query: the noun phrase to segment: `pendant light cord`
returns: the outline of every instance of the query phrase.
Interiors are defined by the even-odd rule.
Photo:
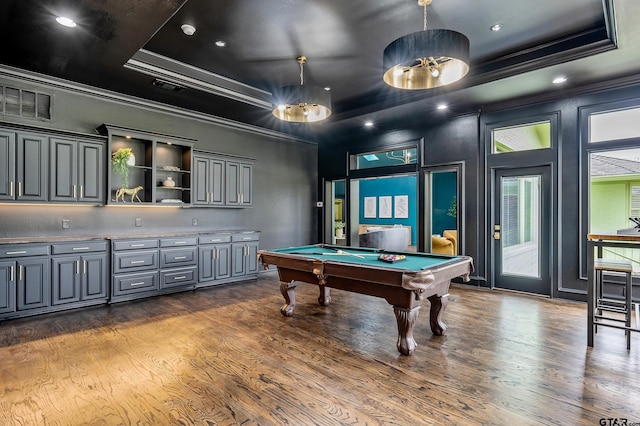
[[[300,81],[301,87],[304,83],[303,70],[303,63],[304,62],[300,61]]]
[[[428,30],[427,29],[427,2],[425,2],[423,7],[424,7],[423,17],[424,27],[424,31]]]

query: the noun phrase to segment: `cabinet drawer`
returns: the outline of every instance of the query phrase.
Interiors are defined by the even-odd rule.
[[[199,238],[199,244],[207,244],[226,243],[231,242],[231,234],[209,234],[205,235],[201,235]]]
[[[177,270],[166,271],[160,272],[160,288],[169,288],[173,287],[186,285],[191,284],[195,284],[197,275],[197,269],[194,267]]]
[[[113,253],[113,272],[116,273],[134,271],[150,270],[158,268],[158,250],[151,250],[149,251],[123,252],[124,253]]]
[[[117,296],[148,291],[158,290],[159,286],[158,272],[146,272],[148,273],[122,275],[113,277],[113,295]]]
[[[113,250],[117,251],[120,250],[143,249],[150,248],[158,248],[158,239],[147,239],[145,240],[113,240]]]
[[[6,258],[25,257],[29,256],[50,255],[50,245],[18,244],[13,244],[11,245],[0,245],[0,258]]]
[[[248,233],[243,233],[233,234],[232,237],[232,241],[235,242],[253,241],[257,241],[259,240],[259,236],[260,234],[256,232],[246,232]]]
[[[69,254],[89,252],[106,251],[107,249],[107,243],[106,239],[101,241],[81,241],[75,242],[57,243],[52,245],[52,254]]]
[[[187,247],[189,248],[165,249],[161,250],[160,255],[161,259],[160,264],[160,268],[169,268],[174,267],[196,265],[197,259],[197,247]]]
[[[160,247],[171,247],[190,246],[197,245],[199,239],[195,236],[191,236],[189,237],[167,238],[160,239]]]

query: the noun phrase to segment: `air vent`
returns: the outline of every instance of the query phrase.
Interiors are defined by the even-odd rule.
[[[166,90],[178,92],[184,90],[184,87],[177,84],[171,83],[163,80],[157,79],[155,79],[152,83],[152,85]]]
[[[47,120],[51,120],[51,96],[47,94],[5,86],[0,86],[0,103],[1,113],[4,115],[18,116],[20,117]]]

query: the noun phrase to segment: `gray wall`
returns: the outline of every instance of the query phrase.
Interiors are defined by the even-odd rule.
[[[5,74],[0,67],[0,84],[53,94],[53,113],[51,122],[41,122],[4,115],[0,116],[1,122],[96,135],[96,127],[105,123],[136,129],[179,136],[197,140],[195,149],[255,158],[253,174],[253,208],[240,209],[192,207],[188,208],[147,207],[31,205],[0,204],[0,237],[45,236],[53,235],[70,236],[118,235],[151,232],[201,232],[207,230],[261,230],[261,249],[298,245],[316,242],[317,217],[315,203],[317,199],[317,145],[306,141],[294,140],[284,135],[260,133],[259,129],[230,126],[214,117],[208,117],[155,104],[54,79],[42,80],[43,76]],[[68,230],[61,227],[62,219],[70,219],[72,225]],[[142,227],[135,227],[135,218],[142,218]],[[192,226],[192,218],[198,218],[198,226]]]

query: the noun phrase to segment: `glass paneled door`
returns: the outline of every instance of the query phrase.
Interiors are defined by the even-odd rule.
[[[550,167],[538,167],[503,170],[495,170],[495,192],[492,236],[494,243],[494,287],[545,295],[551,295],[550,260],[550,207]]]

